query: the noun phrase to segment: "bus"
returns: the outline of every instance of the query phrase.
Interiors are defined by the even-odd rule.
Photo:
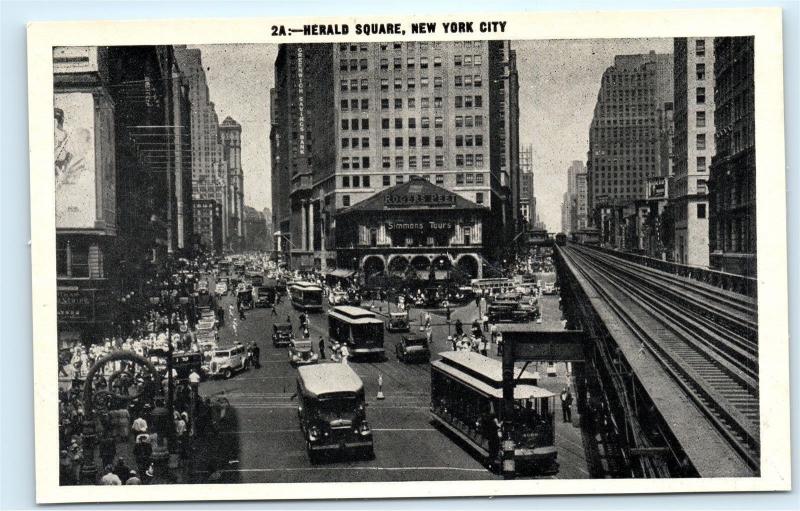
[[[385,356],[384,344],[384,323],[375,313],[359,307],[346,305],[333,307],[328,313],[329,334],[331,341],[347,345],[351,355],[377,356],[382,358]]]
[[[431,417],[433,422],[460,440],[480,457],[490,467],[499,468],[502,452],[499,427],[503,419],[502,362],[473,352],[454,351],[439,353],[441,359],[431,363]],[[558,472],[557,453],[554,440],[554,420],[555,393],[537,386],[539,374],[527,370],[520,374],[517,369],[515,376],[514,399],[513,436],[517,469],[522,473],[551,474]]]
[[[295,281],[288,287],[293,307],[300,310],[307,311],[321,311],[323,308],[323,292],[322,288],[313,283],[302,281]]]

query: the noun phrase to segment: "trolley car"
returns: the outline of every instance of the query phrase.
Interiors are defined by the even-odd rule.
[[[502,363],[473,352],[440,352],[441,359],[431,363],[431,420],[461,441],[492,467],[498,467],[502,454],[499,425],[503,419],[502,376]],[[539,474],[558,472],[557,453],[554,443],[554,408],[555,394],[536,385],[539,374],[526,370],[523,374],[515,374],[513,432],[513,439],[515,443],[515,460],[519,471]]]
[[[322,288],[313,283],[302,281],[293,282],[289,287],[289,293],[291,297],[292,306],[297,309],[305,311],[321,311],[323,308],[323,292]]]

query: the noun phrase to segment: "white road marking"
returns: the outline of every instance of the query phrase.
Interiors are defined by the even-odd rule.
[[[445,471],[476,472],[486,473],[488,470],[484,468],[475,468],[453,467],[448,466],[434,467],[423,466],[421,467],[380,467],[370,466],[348,467],[338,466],[336,467],[311,467],[289,468],[262,468],[240,469],[226,469],[219,471],[224,473],[239,472],[309,472],[332,471],[340,472],[344,470],[365,471],[413,471],[418,470],[423,471]],[[197,472],[201,474],[207,472]]]

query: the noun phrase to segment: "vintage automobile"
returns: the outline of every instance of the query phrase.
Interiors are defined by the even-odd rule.
[[[278,278],[276,282],[276,291],[283,293],[286,293],[287,289],[287,281],[283,278]]]
[[[264,283],[264,276],[259,273],[251,273],[249,276],[251,283],[253,287],[259,287],[263,285]]]
[[[293,326],[289,323],[277,323],[273,325],[272,343],[274,347],[283,347],[288,346],[291,344],[293,337]]]
[[[400,342],[395,345],[395,350],[398,360],[407,363],[417,361],[430,361],[430,351],[426,336],[414,334],[402,335]]]
[[[309,458],[312,463],[317,463],[322,455],[328,453],[351,454],[359,454],[370,459],[374,458],[373,438],[372,432],[366,419],[366,408],[363,381],[349,365],[331,363],[299,367],[297,376],[298,418]]]
[[[544,286],[542,290],[542,294],[547,295],[554,295],[558,293],[555,283],[549,282],[544,285]]]
[[[408,315],[406,312],[393,312],[389,314],[389,318],[386,322],[386,330],[390,332],[406,332],[410,331],[410,325]]]
[[[241,304],[242,307],[246,309],[253,309],[254,305],[252,290],[240,285],[239,289],[237,291],[237,304]]]
[[[237,344],[230,348],[220,349],[213,351],[209,365],[208,377],[214,377],[221,376],[228,380],[236,372],[248,369],[250,363],[247,349],[242,344]]]
[[[254,286],[252,290],[253,302],[254,307],[270,307],[274,305],[275,299],[275,292],[274,288],[265,286]]]
[[[318,363],[318,355],[313,351],[312,342],[309,340],[297,340],[293,339],[289,345],[288,354],[289,362],[294,366],[313,364]]]
[[[193,371],[202,376],[204,372],[202,368],[203,362],[203,354],[199,352],[189,351],[177,351],[173,353],[173,367],[177,373],[177,377],[184,380],[189,378],[189,376]]]
[[[340,305],[347,305],[349,297],[347,293],[343,291],[331,291],[328,295],[328,303],[333,306]]]
[[[529,310],[520,307],[519,301],[507,301],[495,300],[488,308],[487,315],[491,323],[504,322],[526,322],[532,319],[529,315]]]

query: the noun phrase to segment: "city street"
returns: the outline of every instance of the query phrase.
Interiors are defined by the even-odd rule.
[[[491,479],[500,477],[488,470],[455,440],[433,426],[429,420],[430,390],[430,372],[428,364],[403,364],[394,356],[394,344],[402,334],[385,332],[386,361],[351,361],[352,366],[364,382],[368,406],[367,417],[374,432],[375,460],[335,460],[314,466],[308,459],[297,416],[297,403],[294,398],[296,370],[287,362],[287,348],[273,348],[271,338],[273,320],[283,322],[290,315],[296,332],[299,328],[298,313],[285,298],[278,307],[276,316],[270,309],[248,310],[245,321],[235,318],[236,334],[234,328],[235,299],[226,296],[223,300],[226,311],[225,325],[220,332],[221,345],[225,346],[237,341],[245,344],[255,341],[261,349],[261,369],[252,369],[236,375],[229,380],[212,380],[201,383],[200,392],[203,396],[224,395],[234,408],[236,429],[225,432],[223,442],[229,462],[222,472],[222,482],[365,481],[385,481]],[[576,413],[574,425],[557,422],[556,440],[561,468],[557,478],[588,478]],[[434,328],[432,354],[450,350],[445,317],[432,314]],[[543,296],[541,301],[545,320],[535,328],[559,328],[558,296]],[[327,321],[325,312],[309,315],[311,338],[316,346],[320,335],[327,339]],[[453,311],[452,319],[461,318],[466,330],[477,315],[476,304],[471,303]],[[542,385],[557,393],[565,381],[565,365],[558,364],[559,376],[547,379],[542,365]],[[378,376],[383,378],[384,400],[377,400]],[[412,310],[412,331],[418,327],[419,310]],[[380,312],[387,312],[385,302]]]

